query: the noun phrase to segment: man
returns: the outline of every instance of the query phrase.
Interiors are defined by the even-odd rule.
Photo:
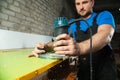
[[[116,80],[116,76],[115,63],[114,57],[110,44],[112,38],[114,33],[115,25],[113,17],[110,12],[106,11],[101,12],[98,14],[94,12],[93,13],[94,0],[75,0],[75,5],[77,12],[80,16],[80,18],[81,18],[87,21],[91,27],[93,33],[92,36],[92,74],[91,76],[90,69],[90,45],[89,32],[88,27],[84,21],[82,21],[71,24],[68,30],[69,33],[71,28],[72,30],[73,38],[66,34],[62,34],[56,37],[56,39],[59,41],[52,43],[54,42],[51,42],[47,44],[43,44],[41,43],[37,44],[33,52],[28,56],[34,56],[38,57],[38,54],[41,53],[45,53],[48,49],[52,49],[54,50],[56,54],[63,54],[79,56],[79,63],[80,63],[78,67],[79,68],[77,76],[78,75],[78,80],[90,80],[92,75],[92,80]],[[37,48],[44,48],[44,50],[40,50]]]

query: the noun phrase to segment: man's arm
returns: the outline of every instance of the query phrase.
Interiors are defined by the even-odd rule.
[[[61,34],[63,35],[56,36],[58,37],[56,38],[58,41],[54,43],[54,47],[55,53],[67,54],[72,55],[82,55],[86,54],[90,52],[90,39],[83,41],[79,43],[75,43],[73,37],[72,39],[69,35],[65,34]],[[105,46],[105,45],[109,44],[111,40],[114,33],[114,29],[111,25],[105,24],[100,26],[99,25],[97,32],[97,33],[92,36],[92,51],[95,52],[99,50]],[[60,40],[63,39],[65,40]]]
[[[106,24],[102,24],[104,25],[99,26],[96,34],[92,36],[92,51],[95,52],[99,50],[105,46],[110,43],[114,33],[114,28],[110,25]],[[81,55],[84,54],[91,52],[90,51],[90,39],[87,40],[79,43],[78,44],[80,49],[79,50],[79,51]]]

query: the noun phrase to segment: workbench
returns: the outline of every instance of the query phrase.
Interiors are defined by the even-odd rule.
[[[59,64],[63,63],[66,60],[51,59],[47,59],[32,57],[31,58],[27,57],[29,53],[30,54],[32,50],[33,49],[22,49],[20,50],[10,50],[10,51],[8,50],[0,51],[0,80],[30,80],[39,75],[49,70]],[[65,64],[67,65],[66,62]]]

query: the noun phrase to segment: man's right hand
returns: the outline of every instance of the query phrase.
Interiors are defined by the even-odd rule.
[[[44,49],[46,44],[42,43],[38,43],[35,47],[31,54],[28,55],[28,57],[34,57],[32,56],[39,57],[39,54],[44,53],[45,53],[45,49]]]

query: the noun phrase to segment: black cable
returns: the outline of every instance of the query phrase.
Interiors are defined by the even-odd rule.
[[[94,79],[93,78],[93,72],[92,59],[92,30],[88,22],[85,20],[81,18],[77,18],[79,19],[76,19],[72,21],[71,21],[68,23],[69,25],[75,22],[80,21],[84,21],[87,25],[89,29],[90,33],[90,80]]]

